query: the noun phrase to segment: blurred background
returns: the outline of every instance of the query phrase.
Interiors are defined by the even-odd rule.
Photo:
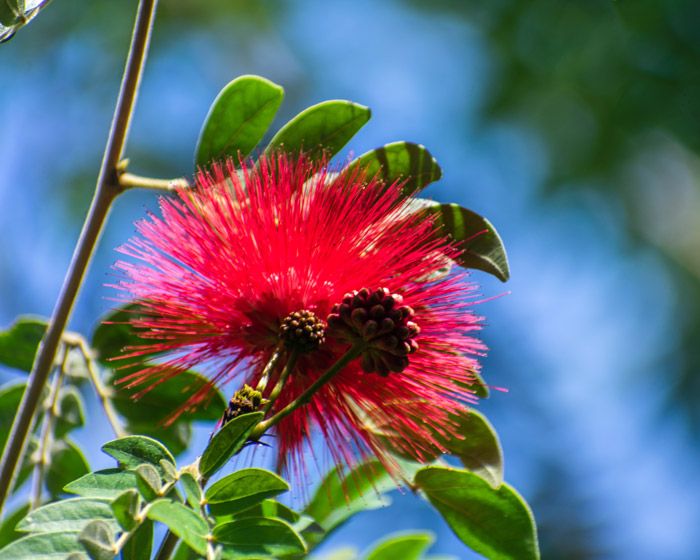
[[[374,116],[342,154],[359,153],[402,139],[426,145],[443,168],[443,180],[428,187],[427,196],[465,206],[489,218],[502,235],[510,258],[512,278],[506,285],[479,271],[473,273],[486,297],[503,295],[479,306],[488,323],[482,335],[491,350],[483,365],[486,381],[504,389],[479,405],[502,437],[508,482],[520,491],[535,511],[544,559],[700,559],[700,454],[700,158],[700,3],[690,0],[499,0],[373,1],[337,2],[321,1],[162,0],[126,153],[132,173],[168,178],[192,174],[196,138],[211,102],[223,86],[239,74],[257,73],[285,87],[286,96],[272,130],[309,105],[328,99],[347,99],[370,106]],[[57,0],[0,49],[0,326],[6,328],[19,313],[50,316],[92,195],[122,72],[137,2],[92,2]],[[158,205],[154,193],[132,191],[117,199],[68,328],[89,334],[113,294],[105,286],[117,246],[133,234],[133,222]],[[413,496],[395,493],[393,506],[359,515],[332,538],[321,552],[348,545],[361,549],[391,530],[426,528],[437,534],[432,552],[473,559],[437,514]],[[112,436],[93,402],[89,410],[91,428],[81,435],[93,469],[112,465],[97,449]],[[19,378],[7,369],[0,372],[0,383]]]

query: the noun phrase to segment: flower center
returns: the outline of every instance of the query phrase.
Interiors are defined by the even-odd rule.
[[[365,373],[377,372],[381,376],[386,377],[391,372],[401,372],[409,365],[408,355],[419,349],[415,337],[420,331],[418,325],[411,320],[414,316],[414,310],[403,304],[402,295],[392,293],[386,288],[379,288],[373,291],[367,288],[361,290],[346,294],[341,303],[334,305],[328,318],[328,335],[353,343],[359,338],[368,343],[368,349],[361,355],[361,367]]]
[[[283,319],[279,331],[280,338],[288,349],[296,349],[303,354],[307,354],[316,351],[325,340],[324,336],[326,324],[312,312],[307,310],[300,310],[292,313]]]

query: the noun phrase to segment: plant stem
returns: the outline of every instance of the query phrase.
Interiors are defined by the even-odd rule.
[[[281,393],[283,388],[296,364],[298,358],[300,353],[296,348],[292,350],[276,384],[268,398],[269,402],[263,407],[263,412],[267,415],[274,405],[275,402]]]
[[[148,177],[144,177],[125,172],[119,175],[119,182],[123,190],[134,188],[139,188],[146,189],[169,192],[174,192],[176,187],[185,188],[189,188],[190,184],[185,179],[181,178],[169,180],[157,179]]]
[[[84,358],[94,387],[106,416],[117,438],[125,437],[126,433],[122,430],[115,410],[104,386],[100,378],[99,372],[92,357],[91,350],[83,337],[76,337],[75,344],[79,347]]]
[[[157,0],[140,0],[129,53],[118,99],[93,199],[46,333],[38,350],[30,377],[7,441],[0,466],[0,514],[8,493],[11,481],[26,443],[33,416],[37,409],[41,393],[50,373],[58,346],[72,309],[75,299],[112,202],[122,190],[118,180],[118,166],[123,150],[147,51]]]
[[[278,345],[270,359],[266,365],[262,373],[260,380],[257,385],[256,390],[262,392],[265,390],[271,374],[274,370],[282,354],[281,347]]]
[[[178,536],[168,529],[166,535],[162,541],[154,560],[168,560],[171,556],[179,540]]]
[[[40,506],[43,487],[43,481],[45,469],[47,462],[47,453],[49,442],[56,413],[56,406],[60,389],[64,376],[69,349],[64,346],[64,355],[60,369],[56,372],[51,394],[49,398],[50,405],[47,407],[40,437],[39,458],[37,464],[33,483],[34,489],[30,512]]]
[[[297,409],[310,401],[312,396],[324,385],[328,382],[344,368],[348,364],[359,356],[365,350],[367,345],[365,341],[360,341],[348,349],[344,355],[292,402],[269,419],[259,423],[249,436],[250,440],[257,440],[269,429],[277,424]]]

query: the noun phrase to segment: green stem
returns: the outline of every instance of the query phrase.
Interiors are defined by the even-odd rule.
[[[262,392],[264,391],[266,387],[272,372],[276,366],[283,352],[279,346],[274,351],[272,356],[266,365],[262,373],[260,380],[257,385],[256,390]]]
[[[0,466],[0,514],[8,493],[11,481],[26,444],[28,433],[39,403],[42,390],[46,383],[52,367],[58,346],[72,309],[74,302],[112,202],[123,189],[118,181],[118,164],[122,154],[143,69],[157,0],[140,0],[129,53],[118,99],[93,199],[46,333],[38,350],[30,377],[7,441]]]
[[[162,541],[154,560],[168,560],[171,556],[179,540],[178,536],[168,529],[167,533]]]
[[[189,183],[184,179],[181,178],[169,180],[158,179],[140,176],[125,172],[119,175],[119,183],[123,190],[134,188],[138,188],[169,192],[173,192],[177,187],[184,188],[190,187]]]
[[[121,428],[115,409],[101,380],[100,375],[93,358],[91,350],[83,337],[76,337],[75,344],[78,346],[82,353],[90,375],[93,386],[94,387],[101,405],[110,424],[118,439],[127,435]]]
[[[269,419],[259,423],[251,433],[248,439],[255,440],[260,438],[265,432],[288,416],[298,408],[310,402],[313,395],[343,369],[347,365],[359,356],[366,349],[367,343],[361,340],[349,348],[343,356],[300,395],[292,402]]]
[[[64,355],[60,369],[56,372],[51,394],[49,398],[49,405],[46,410],[46,413],[42,427],[42,432],[40,436],[39,459],[36,465],[35,477],[33,482],[34,488],[32,501],[30,511],[36,509],[41,503],[41,496],[43,488],[43,482],[45,470],[48,460],[47,453],[51,434],[56,414],[56,406],[60,389],[64,376],[69,351],[68,347],[64,347]]]
[[[280,394],[290,375],[295,366],[300,353],[298,349],[294,348],[291,352],[283,370],[276,384],[268,398],[269,401],[262,410],[266,415],[269,413]]]

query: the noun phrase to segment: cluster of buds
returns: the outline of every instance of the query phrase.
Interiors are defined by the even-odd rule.
[[[292,313],[283,319],[280,327],[279,334],[280,338],[288,349],[296,349],[303,354],[307,354],[316,351],[325,340],[324,335],[326,324],[312,312],[307,310],[300,310]]]
[[[264,399],[260,391],[255,390],[246,384],[243,388],[235,392],[233,397],[230,399],[228,408],[225,411],[222,420],[222,426],[237,417],[243,414],[254,412],[269,402],[267,399]]]
[[[363,371],[367,373],[375,372],[384,378],[391,372],[401,372],[409,365],[408,355],[414,353],[418,348],[415,338],[420,331],[419,327],[412,321],[415,312],[408,306],[403,304],[402,295],[392,294],[387,288],[379,288],[373,291],[367,288],[346,294],[341,303],[334,305],[328,318],[328,335],[353,344],[360,339],[367,344],[367,349],[361,354],[361,366]]]

